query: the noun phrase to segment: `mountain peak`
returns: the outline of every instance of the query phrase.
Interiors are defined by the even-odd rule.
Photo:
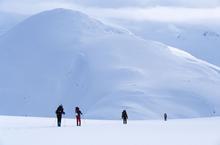
[[[77,18],[83,18],[88,19],[89,17],[89,16],[79,11],[75,10],[60,8],[55,8],[57,9],[47,10],[49,11],[44,11],[40,13],[35,15],[36,16],[38,16],[43,15],[52,17],[53,16],[58,17],[62,17]]]
[[[23,36],[19,38],[23,39],[28,40],[30,36],[35,36],[33,37],[40,38],[38,40],[44,39],[41,34],[46,35],[54,41],[53,37],[65,38],[66,40],[66,37],[70,38],[71,36],[71,41],[75,41],[79,37],[83,35],[93,34],[94,35],[98,33],[101,34],[115,33],[119,34],[128,33],[131,33],[126,30],[118,28],[113,27],[105,24],[96,19],[92,18],[85,14],[81,12],[68,9],[59,8],[51,10],[45,11],[34,15],[28,18],[12,29],[7,35],[16,35]]]

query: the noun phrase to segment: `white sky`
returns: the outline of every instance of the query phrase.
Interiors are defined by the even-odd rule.
[[[65,8],[79,10],[83,11],[87,13],[96,17],[105,18],[115,18],[132,20],[139,21],[149,20],[170,22],[196,22],[201,21],[220,22],[220,0],[0,0],[0,11],[15,12],[15,13],[30,14],[36,13],[45,10],[56,8]]]
[[[213,7],[220,6],[220,0],[71,0],[78,4],[86,5],[88,6],[103,7],[111,8],[130,7],[139,7],[164,6],[169,6],[188,7],[204,7],[202,8],[209,7]]]

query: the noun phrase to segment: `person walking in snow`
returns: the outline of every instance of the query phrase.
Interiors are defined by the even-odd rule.
[[[79,108],[80,107],[75,107],[76,119],[77,126],[81,126],[81,117],[82,113]]]
[[[167,121],[167,113],[164,113],[164,121]]]
[[[57,107],[55,114],[56,112],[57,120],[57,126],[60,127],[61,127],[62,114],[63,116],[65,114],[64,109],[62,105],[62,104],[58,106],[58,109]]]
[[[126,110],[123,110],[122,115],[123,116],[121,116],[123,120],[123,124],[127,124],[128,115],[127,114]]]

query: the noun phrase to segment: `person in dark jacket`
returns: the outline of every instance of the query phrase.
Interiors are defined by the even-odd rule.
[[[79,108],[80,107],[75,107],[76,119],[77,126],[81,126],[81,117],[82,113]]]
[[[164,121],[167,121],[167,113],[164,113]]]
[[[61,125],[62,115],[64,115],[65,114],[64,109],[62,105],[59,105],[56,111],[57,121],[57,126],[60,127]]]
[[[123,124],[127,124],[128,115],[127,114],[126,110],[123,110],[122,115],[123,116],[121,116],[123,120]]]

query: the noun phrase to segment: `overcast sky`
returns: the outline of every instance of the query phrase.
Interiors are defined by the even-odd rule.
[[[179,22],[188,21],[220,21],[220,0],[0,0],[0,11],[15,12],[15,13],[30,14],[36,13],[45,10],[56,8],[66,8],[84,11],[85,12],[97,17],[129,19],[141,21],[142,20],[170,21]]]
[[[169,6],[188,7],[200,8],[215,7],[219,7],[220,5],[220,0],[0,0],[0,4],[7,4],[11,5],[12,4],[16,5],[17,4],[19,5],[31,3],[34,4],[50,3],[54,2],[57,3],[70,4],[75,4],[83,6],[93,7],[110,8],[132,7],[142,7],[161,6]]]
[[[126,7],[132,7],[136,6],[137,7],[162,6],[169,6],[188,7],[216,7],[220,5],[220,0],[73,0],[75,3],[83,5],[99,7],[115,8]]]

